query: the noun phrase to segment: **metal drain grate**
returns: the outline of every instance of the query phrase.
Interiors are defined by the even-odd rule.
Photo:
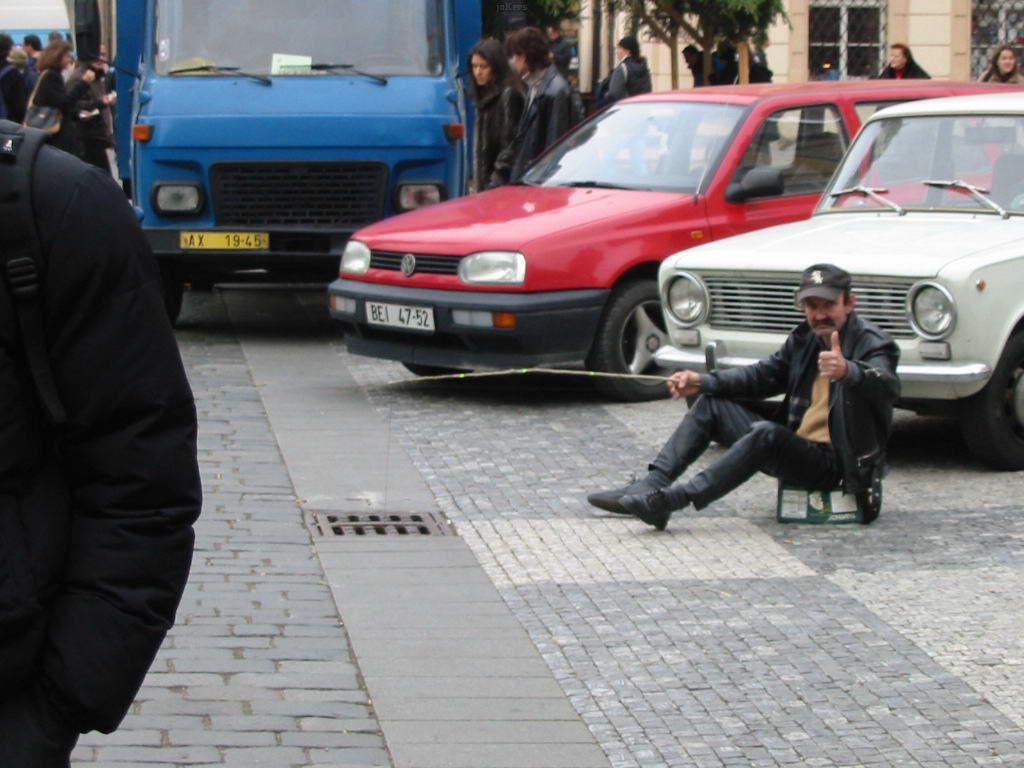
[[[379,512],[375,513],[319,512],[310,512],[312,532],[318,536],[452,536],[454,532],[449,524],[442,516],[431,513],[401,513]]]

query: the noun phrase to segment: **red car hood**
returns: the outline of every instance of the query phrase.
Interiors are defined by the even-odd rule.
[[[693,196],[680,193],[559,187],[506,186],[486,192],[450,201],[381,221],[359,231],[352,237],[375,249],[412,251],[460,256],[483,250],[524,250],[533,241],[615,217],[631,217],[641,214],[657,218],[660,208],[679,205]]]

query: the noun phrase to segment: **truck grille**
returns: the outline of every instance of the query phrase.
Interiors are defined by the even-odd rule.
[[[805,320],[804,314],[795,305],[794,298],[801,276],[795,275],[742,278],[734,276],[704,276],[711,302],[710,325],[717,328],[751,330],[788,334],[796,325]],[[906,301],[908,292],[915,280],[891,278],[879,282],[854,279],[852,289],[857,295],[857,312],[897,338],[912,338],[914,333],[906,317]]]
[[[460,257],[441,255],[414,254],[416,261],[415,273],[445,274],[450,275],[457,274]],[[397,271],[401,269],[401,263],[406,252],[393,252],[372,250],[370,267],[378,269]]]
[[[291,228],[353,231],[383,217],[387,175],[387,165],[369,162],[335,163],[240,163],[218,164],[211,168],[211,184],[217,225],[250,228]]]

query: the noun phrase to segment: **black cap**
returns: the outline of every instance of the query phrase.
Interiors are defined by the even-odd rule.
[[[817,297],[832,301],[836,300],[845,291],[850,290],[852,280],[849,273],[833,264],[817,264],[809,267],[802,274],[800,286],[796,294],[796,300],[798,304],[810,297]]]

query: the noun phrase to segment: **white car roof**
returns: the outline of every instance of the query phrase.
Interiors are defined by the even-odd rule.
[[[904,117],[930,115],[981,114],[1017,114],[1024,115],[1024,91],[1017,89],[1003,93],[986,93],[977,95],[957,96],[907,102],[882,109],[870,118],[870,121],[895,117]]]

